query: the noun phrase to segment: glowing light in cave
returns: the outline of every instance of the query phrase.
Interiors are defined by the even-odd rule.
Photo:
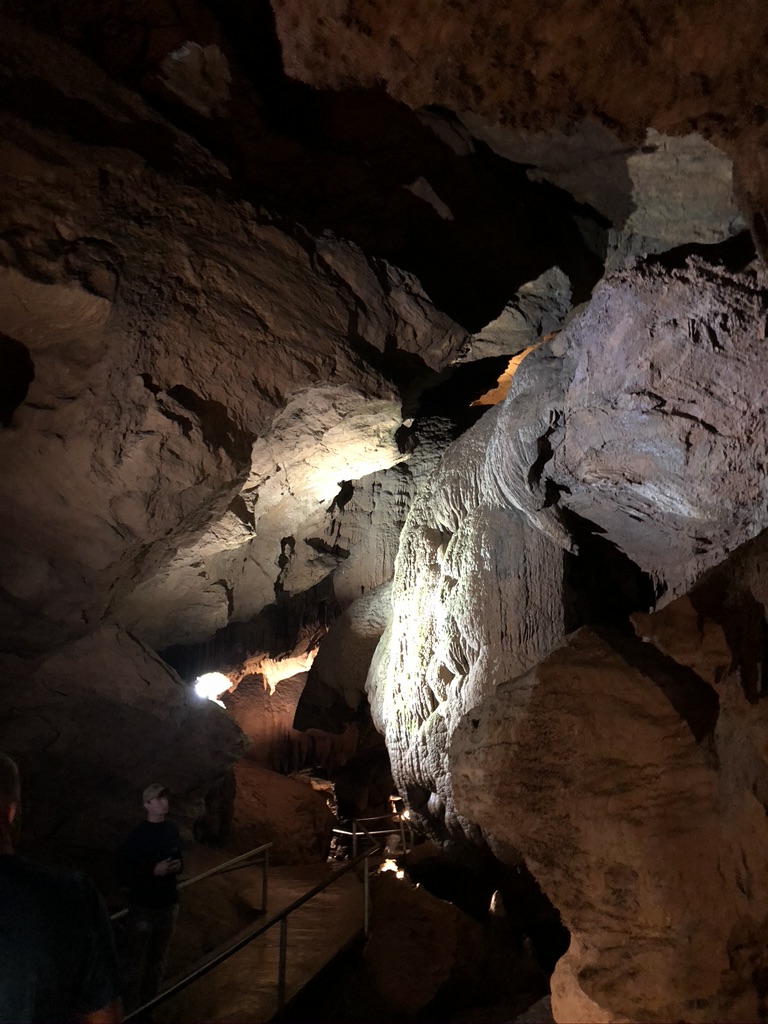
[[[231,688],[231,681],[227,676],[220,672],[208,672],[199,676],[195,682],[195,691],[198,696],[202,698],[206,698],[218,704],[222,707],[226,705],[219,699],[222,694]]]
[[[378,870],[380,874],[386,872],[395,872],[396,878],[401,879],[405,878],[405,873],[403,869],[399,868],[396,861],[392,859],[386,859],[381,865]]]
[[[260,661],[258,669],[264,677],[265,683],[265,688],[269,687],[270,695],[273,695],[278,683],[283,680],[308,671],[313,663],[317,653],[317,647],[301,655],[275,660],[267,657]]]
[[[510,387],[514,375],[524,358],[538,347],[543,342],[539,342],[526,348],[517,355],[511,358],[506,368],[497,380],[497,386],[490,390],[471,403],[471,406],[495,405],[504,400]],[[553,335],[546,335],[542,341],[546,340]]]

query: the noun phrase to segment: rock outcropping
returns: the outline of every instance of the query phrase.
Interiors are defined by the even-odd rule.
[[[249,735],[274,767],[294,721],[329,754],[366,731],[365,695],[415,822],[448,850],[466,857],[479,848],[510,866],[524,859],[573,935],[553,978],[552,1007],[557,1020],[764,1019],[765,987],[767,744],[764,709],[768,434],[763,416],[768,310],[767,14],[758,0],[732,5],[633,0],[614,10],[600,0],[472,4],[395,0],[147,3],[7,0],[0,25],[0,666],[0,744],[22,760],[32,837],[103,848],[113,845],[143,784],[157,777],[172,786],[190,825],[226,786]],[[194,701],[188,683],[202,667],[248,681],[226,710]],[[322,851],[328,823],[324,800],[286,782],[283,795],[313,821],[311,850]],[[266,665],[281,675],[275,702],[247,688]],[[296,654],[315,656],[306,685],[282,679]],[[262,769],[239,764],[243,793],[256,794]],[[369,779],[390,780],[378,760]]]

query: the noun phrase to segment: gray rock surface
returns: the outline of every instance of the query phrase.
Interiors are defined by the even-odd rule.
[[[534,281],[524,285],[496,319],[472,337],[469,343],[469,354],[463,358],[472,360],[500,355],[516,355],[529,346],[536,343],[545,335],[560,329],[572,307],[571,285],[566,275],[557,267],[553,267]]]
[[[731,158],[697,134],[671,138],[649,127],[642,145],[632,148],[595,118],[589,118],[566,131],[550,131],[537,134],[510,131],[499,125],[488,125],[475,115],[465,114],[462,121],[470,132],[509,160],[525,165],[532,180],[548,180],[599,212],[615,227],[608,259],[609,268],[636,254],[658,252],[686,243],[717,243],[744,229],[745,222],[735,203]]]
[[[762,337],[767,298],[759,273],[734,274],[694,260],[672,273],[653,261],[613,276],[600,286],[590,306],[554,339],[525,357],[513,379],[507,398],[447,452],[423,494],[416,498],[403,531],[394,580],[392,625],[381,640],[367,683],[375,723],[387,737],[395,778],[417,813],[451,835],[475,832],[454,806],[445,751],[459,717],[506,680],[533,666],[566,633],[567,599],[563,551],[575,552],[595,532],[669,596],[682,592],[718,560],[767,525],[764,472],[768,441],[760,410],[765,358]]]
[[[306,683],[297,707],[295,724],[298,729],[323,728],[332,732],[340,732],[346,724],[356,720],[360,704],[365,698],[365,683],[375,649],[391,618],[391,582],[388,581],[352,603],[330,627],[309,672]]]

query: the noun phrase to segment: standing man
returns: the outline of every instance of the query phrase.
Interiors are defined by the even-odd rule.
[[[177,876],[182,869],[181,843],[178,827],[166,819],[169,808],[169,792],[163,785],[155,783],[144,789],[143,798],[146,819],[130,833],[120,853],[122,877],[128,891],[129,912],[127,925],[129,948],[128,1006],[134,1010],[151,1000],[158,992],[164,972],[178,909]]]
[[[9,757],[0,753],[0,1024],[32,1024],[36,1022],[78,1022],[82,1024],[118,1024],[122,1021],[117,964],[111,927],[103,902],[95,888],[80,872],[55,872],[35,865],[13,853],[12,829],[20,804],[20,784],[17,766]]]

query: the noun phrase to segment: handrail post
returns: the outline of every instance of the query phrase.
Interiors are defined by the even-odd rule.
[[[262,877],[262,895],[261,906],[262,912],[266,914],[267,910],[268,890],[268,875],[270,859],[269,856],[269,847],[264,852],[262,867],[263,872]]]
[[[365,857],[364,866],[364,935],[366,939],[369,934],[370,883],[369,877],[370,871],[369,859],[370,855]]]
[[[400,829],[402,846],[404,854],[408,853],[408,849],[406,844],[405,833],[405,829],[403,819],[401,814],[399,814],[398,818]]]
[[[352,848],[353,860],[357,855],[357,819],[353,819],[352,822],[353,831],[352,844]]]
[[[278,1012],[282,1011],[285,1005],[286,975],[287,933],[287,927],[288,917],[283,917],[280,922],[279,951],[278,976]]]

